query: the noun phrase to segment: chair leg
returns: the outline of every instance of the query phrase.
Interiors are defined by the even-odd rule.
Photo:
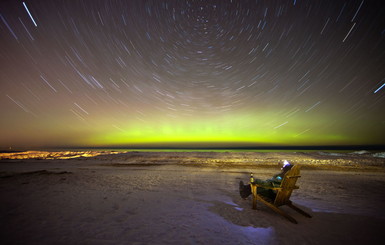
[[[254,210],[257,209],[257,189],[256,185],[250,184],[251,186],[251,188],[253,199],[252,207]]]
[[[296,211],[305,216],[309,218],[313,217],[312,216],[301,209],[297,207],[291,203],[288,203],[287,205]]]
[[[257,195],[258,200],[262,201],[263,203],[269,207],[274,211],[279,214],[283,216],[293,223],[296,224],[298,223],[295,219],[286,213],[281,210],[277,207],[271,203],[266,201],[262,198],[258,196]]]

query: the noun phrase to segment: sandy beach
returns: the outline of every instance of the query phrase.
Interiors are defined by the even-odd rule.
[[[381,154],[376,155],[361,151],[355,154],[317,153],[195,152],[64,152],[56,153],[31,152],[27,153],[0,153],[1,244],[381,244],[385,236],[383,229],[385,225],[385,160]],[[297,220],[298,224],[291,223],[262,204],[258,205],[258,210],[252,210],[250,196],[248,200],[241,199],[238,192],[239,180],[247,181],[250,172],[262,179],[267,179],[279,171],[279,163],[285,159],[302,166],[299,189],[292,194],[292,201],[314,217],[307,218],[287,207],[281,208]]]

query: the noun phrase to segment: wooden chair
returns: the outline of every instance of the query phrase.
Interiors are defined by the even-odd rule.
[[[309,214],[297,207],[293,205],[290,199],[293,190],[300,188],[296,184],[297,179],[300,177],[300,168],[298,165],[294,165],[285,175],[279,187],[267,187],[263,186],[263,188],[272,190],[276,192],[276,196],[275,196],[274,200],[257,194],[257,188],[262,186],[257,184],[251,183],[251,187],[253,198],[253,203],[252,205],[253,209],[257,209],[257,201],[260,201],[266,205],[274,211],[283,216],[293,223],[297,224],[297,221],[292,217],[280,209],[278,208],[281,206],[286,205],[290,207],[305,216],[311,218]]]

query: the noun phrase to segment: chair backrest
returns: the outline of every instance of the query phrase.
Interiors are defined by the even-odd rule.
[[[274,206],[279,206],[284,205],[290,202],[289,200],[293,190],[299,188],[296,184],[297,180],[300,176],[300,166],[298,165],[294,165],[285,175],[281,183],[281,187],[282,189],[278,191],[276,197],[274,201]]]

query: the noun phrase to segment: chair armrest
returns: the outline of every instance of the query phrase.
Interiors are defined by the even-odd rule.
[[[251,183],[251,185],[253,185],[257,187],[257,188],[260,187],[265,189],[278,190],[282,190],[282,188],[280,187],[267,186],[256,184]]]
[[[284,189],[281,187],[274,187],[270,186],[272,187],[260,185],[259,184],[255,184],[251,183],[251,185],[253,185],[257,187],[257,188],[259,187],[272,190],[276,190],[278,191]],[[295,186],[291,189],[299,189],[299,186]]]
[[[298,178],[302,176],[299,175],[295,175],[297,176],[288,176],[285,178]]]

